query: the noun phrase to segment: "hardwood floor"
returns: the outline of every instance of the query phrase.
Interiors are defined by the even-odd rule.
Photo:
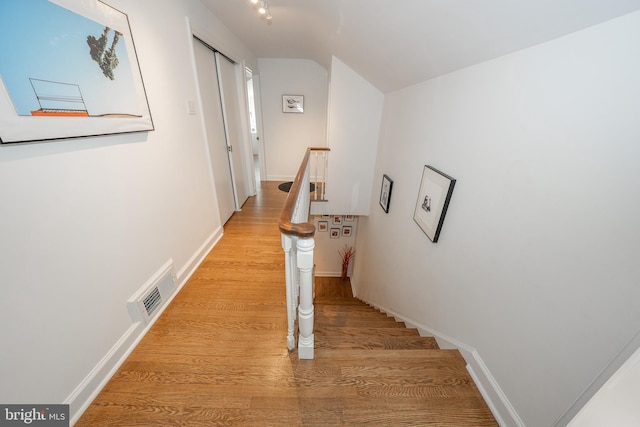
[[[352,297],[348,281],[329,278],[316,278],[315,335],[315,360],[298,360],[296,352],[288,353],[286,346],[287,323],[285,307],[284,262],[276,220],[287,194],[278,190],[275,182],[263,183],[257,196],[249,199],[241,211],[234,214],[225,227],[225,234],[185,286],[79,420],[76,426],[336,426],[340,425],[491,426],[497,424],[465,369],[465,363],[457,351],[437,349],[434,339],[420,337],[412,330]]]

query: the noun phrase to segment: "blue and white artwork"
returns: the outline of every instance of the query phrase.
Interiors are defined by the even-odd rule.
[[[0,5],[0,75],[5,98],[0,100],[0,137],[3,143],[18,142],[147,130],[153,129],[149,110],[126,15],[96,0],[1,0]]]

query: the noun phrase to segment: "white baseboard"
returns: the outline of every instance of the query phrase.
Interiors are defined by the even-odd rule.
[[[94,368],[67,398],[63,403],[70,405],[70,425],[73,426],[115,373],[135,347],[146,331],[142,322],[137,322],[131,326]]]
[[[194,254],[177,274],[178,287],[147,326],[142,322],[133,323],[129,328],[71,394],[63,402],[70,405],[70,426],[74,425],[108,382],[152,326],[190,278],[197,268],[223,235],[223,227],[218,227]]]
[[[295,177],[294,176],[280,175],[267,175],[267,181],[282,181],[286,182],[293,181]]]
[[[317,271],[316,269],[315,274],[315,276],[318,277],[341,277],[341,272],[329,271]]]
[[[434,329],[413,320],[409,319],[382,306],[363,300],[363,301],[395,318],[396,320],[404,322],[409,327],[416,328],[421,336],[427,336],[435,338],[441,349],[458,349],[467,363],[467,369],[498,423],[502,427],[525,427],[525,425],[513,407],[477,351],[471,347]]]
[[[215,230],[194,254],[177,274],[177,279],[182,286],[194,272],[217,243],[223,237],[223,227],[221,226]]]

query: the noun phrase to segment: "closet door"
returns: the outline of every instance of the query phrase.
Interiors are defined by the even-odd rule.
[[[199,86],[202,99],[203,117],[208,147],[208,152],[219,209],[222,224],[226,223],[236,209],[234,190],[228,152],[221,98],[219,89],[217,68],[214,53],[211,49],[198,40],[194,38],[194,47]]]
[[[233,179],[236,198],[236,208],[239,210],[249,196],[249,189],[247,179],[249,175],[245,165],[245,159],[249,153],[245,148],[243,133],[242,122],[240,118],[242,113],[241,95],[240,84],[244,84],[244,78],[239,79],[236,70],[236,65],[219,53],[215,52],[218,71],[218,78],[222,102],[232,178]]]

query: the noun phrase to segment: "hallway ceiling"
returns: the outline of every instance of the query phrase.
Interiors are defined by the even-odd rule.
[[[384,92],[395,90],[462,68],[541,43],[640,9],[640,0],[268,0],[273,19],[271,24],[260,18],[248,0],[200,0],[260,58],[293,58],[314,60],[329,70],[332,54]]]

